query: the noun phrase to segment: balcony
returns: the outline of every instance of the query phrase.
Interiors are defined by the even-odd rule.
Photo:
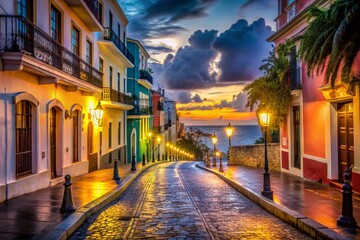
[[[118,62],[121,66],[130,68],[134,67],[134,57],[131,53],[126,47],[124,43],[121,41],[120,37],[116,35],[114,31],[108,27],[104,27],[104,40],[102,40],[98,41],[100,47],[104,52],[110,56],[112,56],[114,60]]]
[[[145,69],[141,69],[139,72],[139,76],[138,83],[142,85],[148,89],[152,89],[153,83],[153,77],[152,77],[150,72],[149,71]]]
[[[129,110],[133,108],[133,99],[132,97],[125,94],[117,91],[108,87],[104,87],[103,90],[102,103],[105,107],[112,108],[116,108],[125,110]]]
[[[22,69],[39,75],[39,84],[61,83],[69,88],[77,90],[79,88],[93,92],[102,87],[102,73],[64,47],[35,25],[23,17],[19,16],[0,15],[0,56],[3,63],[3,71],[12,71]]]
[[[152,114],[152,107],[149,106],[149,99],[139,99],[134,101],[134,108],[128,112],[128,115],[148,115]]]
[[[102,31],[103,27],[102,26],[102,5],[96,0],[64,0],[72,9],[91,31],[98,32]]]

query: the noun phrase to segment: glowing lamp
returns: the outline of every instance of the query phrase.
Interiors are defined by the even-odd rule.
[[[260,112],[259,114],[259,118],[260,124],[261,126],[265,127],[269,126],[270,120],[270,113],[268,112]]]
[[[212,142],[215,146],[216,144],[218,139],[216,135],[215,136],[215,132],[212,136]]]
[[[102,102],[98,101],[98,104],[94,110],[95,119],[98,121],[101,121],[103,116],[104,110],[101,105],[101,103]]]
[[[230,124],[230,123],[227,124],[229,125],[225,128],[227,136],[230,138],[232,136],[234,129]]]

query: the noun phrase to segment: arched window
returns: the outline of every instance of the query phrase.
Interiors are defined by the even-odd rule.
[[[16,168],[16,176],[17,178],[31,174],[32,174],[32,120],[33,122],[32,115],[32,106],[30,102],[25,100],[23,100],[16,103],[15,108],[15,127],[16,131],[15,135],[15,142],[16,150],[15,148]]]

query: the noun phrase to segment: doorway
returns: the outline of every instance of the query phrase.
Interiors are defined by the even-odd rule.
[[[338,161],[339,177],[338,175],[339,182],[343,182],[343,176],[345,172],[346,167],[354,164],[354,138],[353,115],[353,102],[346,102],[344,103],[339,103],[338,106]]]
[[[57,114],[55,107],[52,107],[50,111],[50,159],[51,179],[56,178],[57,176],[56,168],[57,164],[56,143],[56,139],[57,139],[56,135],[57,131],[56,127],[57,123],[56,118],[56,112]]]

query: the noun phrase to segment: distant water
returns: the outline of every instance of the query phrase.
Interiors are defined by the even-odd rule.
[[[247,145],[254,144],[256,140],[260,138],[262,135],[259,125],[239,125],[234,127],[234,131],[232,136],[231,141],[232,146]],[[196,129],[200,130],[205,133],[209,133],[211,134],[215,133],[218,139],[217,148],[218,149],[226,153],[228,149],[228,145],[229,141],[225,131],[225,126],[186,126],[185,128],[187,132],[192,128],[194,132]],[[211,149],[213,149],[213,145],[212,142],[211,137],[204,139],[205,144]]]

